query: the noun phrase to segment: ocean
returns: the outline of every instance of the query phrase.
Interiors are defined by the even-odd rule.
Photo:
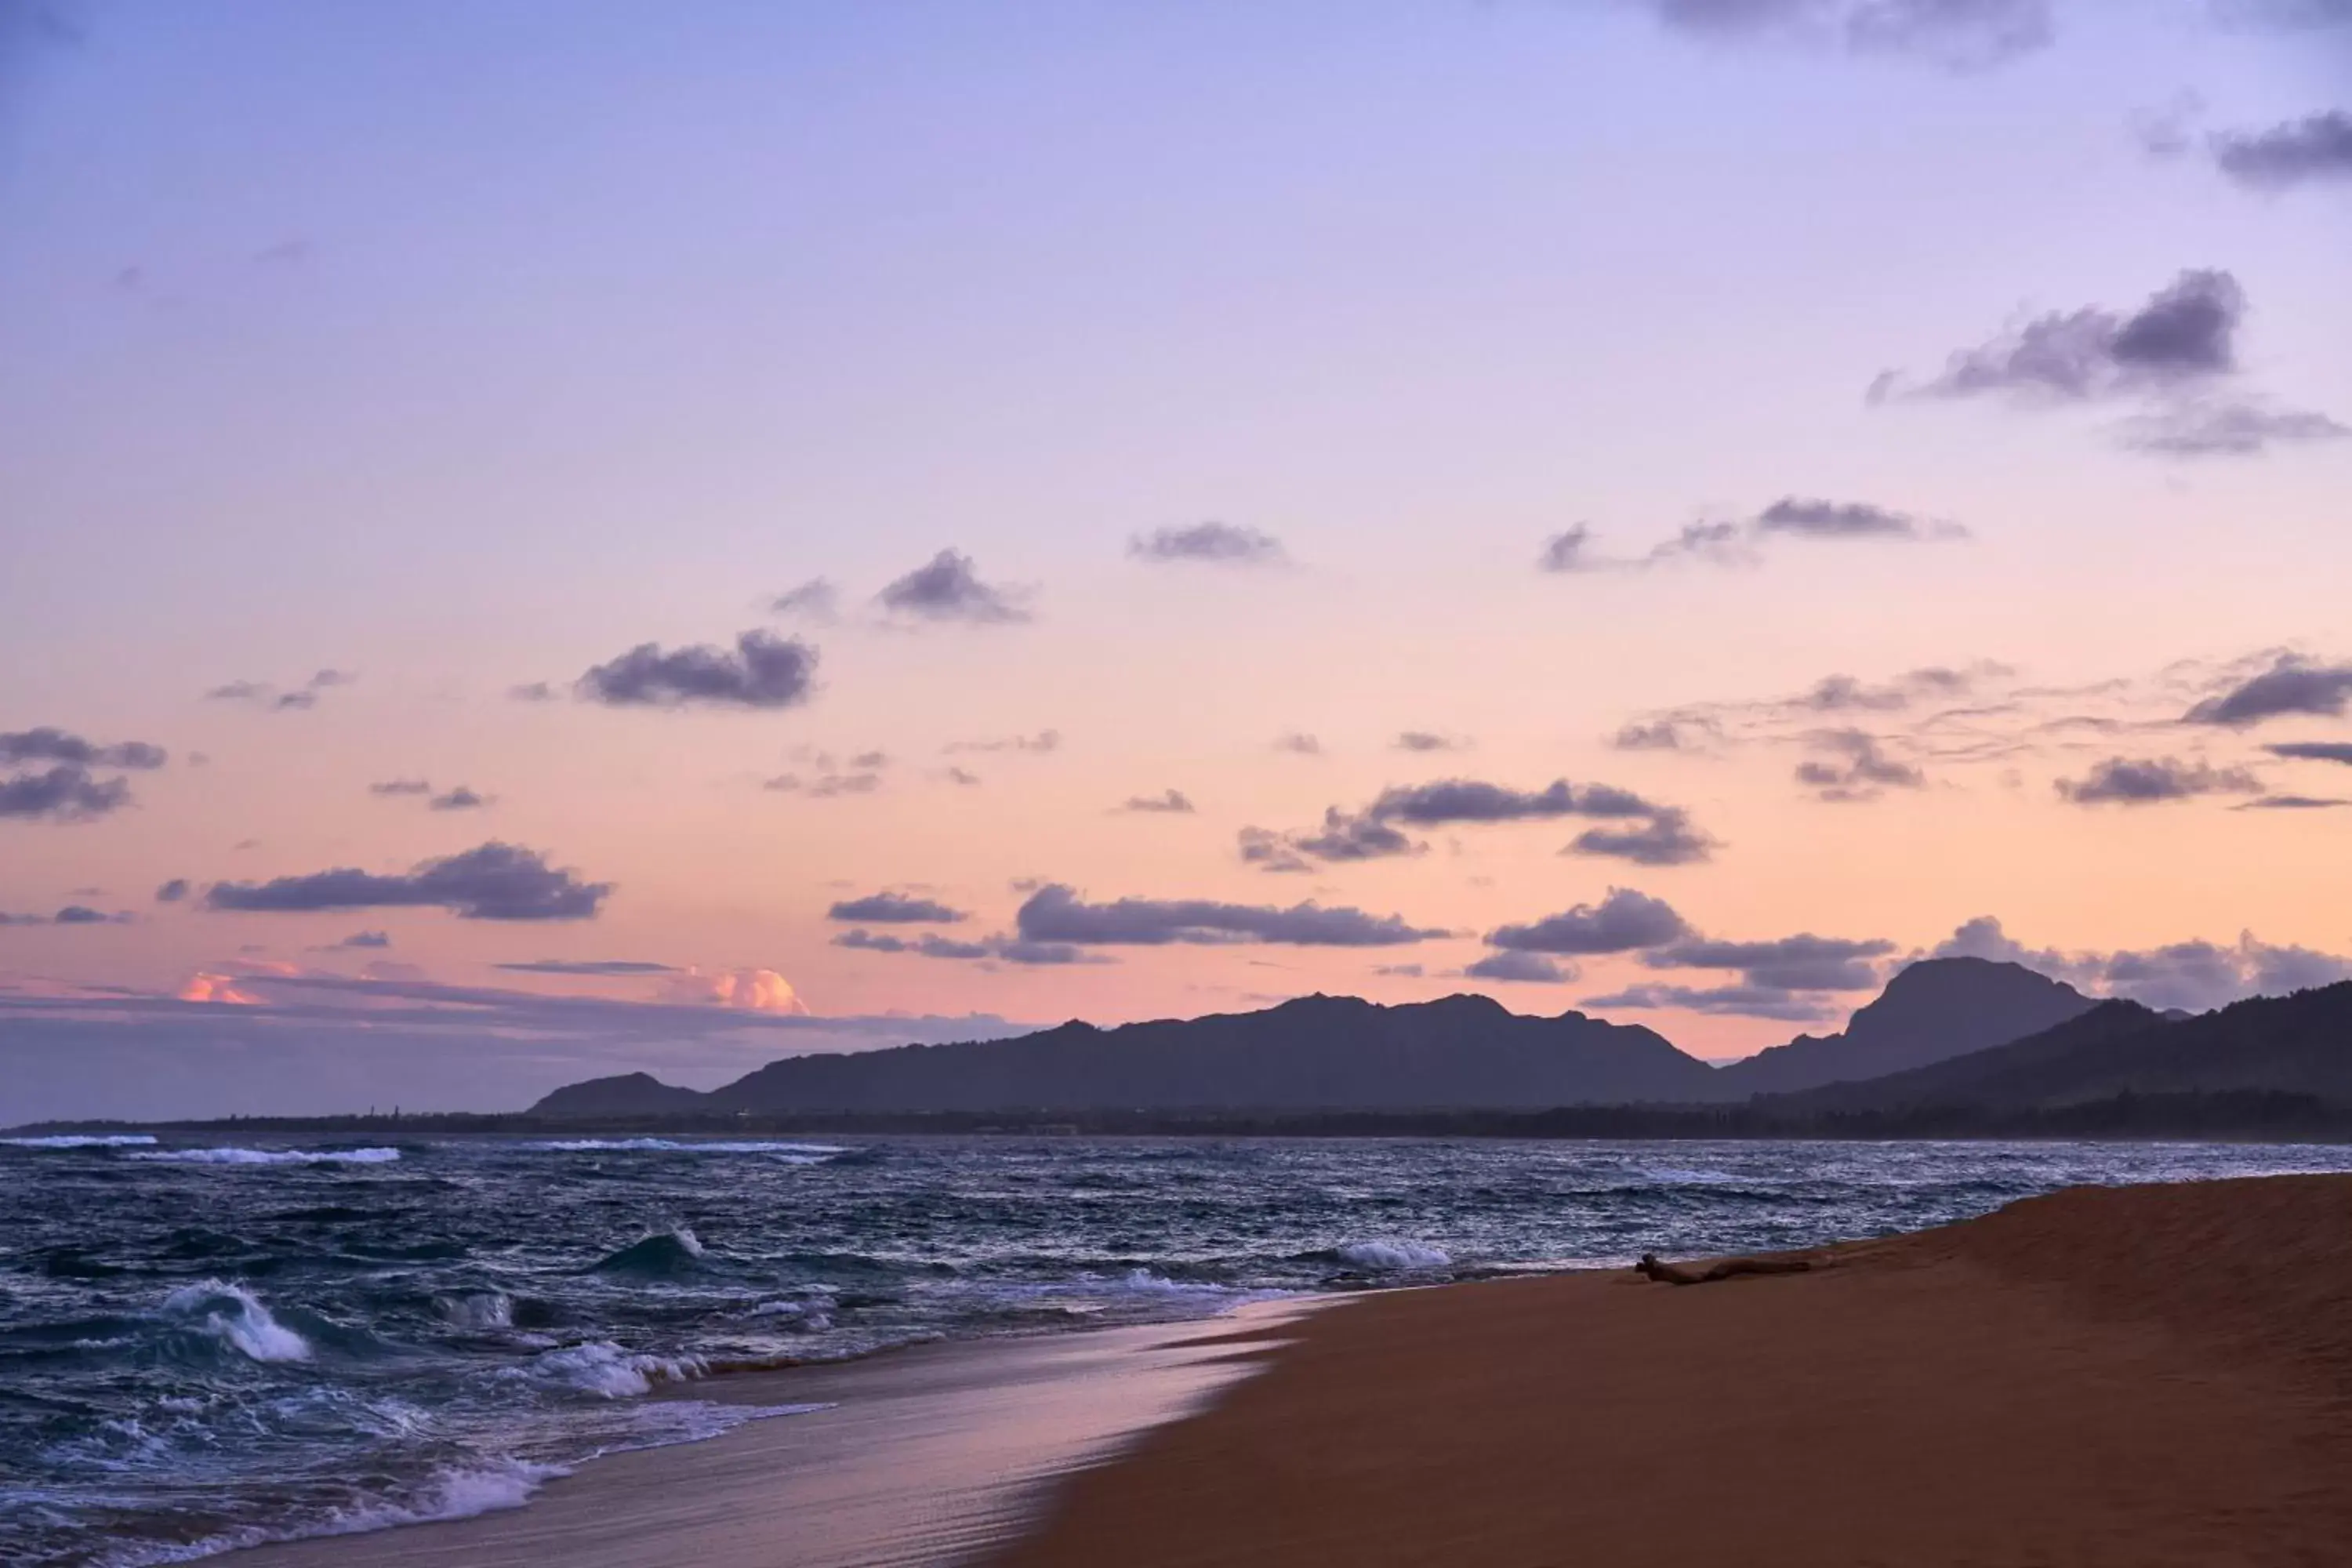
[[[1686,1256],[1799,1246],[1937,1225],[2059,1186],[2352,1169],[2352,1147],[2210,1144],[1691,1142],[1020,1138],[263,1140],[213,1136],[0,1138],[0,1563],[135,1568],[264,1541],[376,1529],[520,1505],[539,1484],[604,1451],[689,1441],[805,1409],[695,1399],[697,1383],[739,1370],[859,1358],[898,1345],[1209,1316],[1252,1299],[1627,1263],[1644,1249]]]

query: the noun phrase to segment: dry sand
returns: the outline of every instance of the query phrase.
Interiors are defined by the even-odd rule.
[[[1234,1386],[1207,1413],[1150,1434],[1126,1460],[1069,1478],[1039,1532],[995,1559],[1002,1568],[1162,1568],[1258,1564],[1522,1568],[1571,1564],[1933,1568],[1937,1565],[2347,1564],[2352,1546],[2352,1177],[2288,1177],[2057,1194],[1960,1226],[1843,1249],[1818,1271],[1679,1288],[1623,1276],[1553,1278],[1381,1295],[1317,1316],[1260,1376]]]
[[[517,1513],[244,1553],[237,1568],[781,1568],[985,1560],[999,1568],[1890,1568],[2352,1564],[2352,1177],[2318,1176],[2063,1193],[1951,1228],[1836,1249],[1823,1269],[1677,1288],[1624,1274],[1557,1277],[1370,1295],[1317,1313],[919,1351],[856,1366],[717,1380],[690,1393],[761,1402],[838,1399],[837,1410],[755,1423],[712,1442],[603,1459]]]

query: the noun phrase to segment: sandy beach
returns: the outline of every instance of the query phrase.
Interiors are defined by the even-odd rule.
[[[1955,1227],[1830,1249],[1812,1271],[1680,1288],[1611,1272],[1401,1290],[1200,1324],[920,1350],[864,1365],[719,1380],[694,1394],[759,1402],[839,1402],[828,1412],[756,1423],[713,1442],[602,1459],[515,1513],[242,1553],[257,1568],[850,1564],[984,1562],[1004,1568],[1340,1563],[1525,1568],[1575,1563],[1675,1565],[2316,1564],[2342,1562],[2352,1510],[2352,1177],[2285,1177],[2054,1194]]]

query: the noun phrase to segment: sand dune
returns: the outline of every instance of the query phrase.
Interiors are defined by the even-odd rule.
[[[1038,1533],[1001,1557],[1003,1568],[1345,1563],[1509,1568],[1559,1564],[2013,1565],[2323,1564],[2352,1555],[2352,1177],[2287,1178],[2053,1194],[1959,1226],[1837,1250],[1828,1268],[1674,1289],[1626,1276],[1541,1279],[1377,1296],[1324,1313],[1210,1412],[1149,1435],[1130,1458],[1068,1480]]]

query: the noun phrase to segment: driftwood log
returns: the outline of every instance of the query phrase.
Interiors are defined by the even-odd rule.
[[[1635,1266],[1635,1271],[1654,1281],[1676,1285],[1690,1285],[1716,1281],[1741,1275],[1774,1275],[1810,1271],[1815,1264],[1806,1257],[1735,1257],[1703,1265],[1678,1265],[1662,1261],[1653,1254],[1643,1254]]]

